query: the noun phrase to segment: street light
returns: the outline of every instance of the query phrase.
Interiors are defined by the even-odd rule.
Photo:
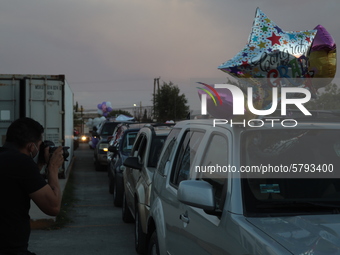
[[[137,121],[136,110],[137,105],[136,104],[132,105],[134,106],[134,116]]]

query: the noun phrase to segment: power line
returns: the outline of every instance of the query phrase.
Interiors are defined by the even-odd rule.
[[[95,88],[92,90],[93,89],[76,88],[71,88],[75,91],[86,92],[108,92],[125,91],[148,91],[151,90],[146,88],[144,89],[115,89],[117,88],[105,89]]]
[[[137,79],[123,79],[104,81],[70,81],[68,82],[72,85],[73,84],[92,84],[90,83],[94,84],[109,83],[124,82],[141,81],[145,81],[150,80],[150,78],[146,78],[140,79],[141,78]]]

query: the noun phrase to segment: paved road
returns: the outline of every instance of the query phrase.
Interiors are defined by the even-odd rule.
[[[93,152],[86,144],[82,144],[75,152],[76,158],[73,169],[75,188],[75,198],[77,199],[74,208],[70,214],[72,221],[63,228],[58,230],[32,230],[28,249],[40,255],[86,255],[101,254],[105,255],[124,254],[124,255],[137,254],[134,249],[134,228],[133,224],[127,224],[122,222],[121,217],[121,208],[114,207],[112,201],[112,196],[108,191],[108,181],[107,172],[95,172],[92,158]]]

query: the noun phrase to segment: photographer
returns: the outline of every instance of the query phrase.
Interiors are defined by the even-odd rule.
[[[6,134],[6,142],[0,149],[0,251],[0,255],[5,254],[26,255],[35,253],[28,252],[28,244],[30,232],[30,217],[29,215],[30,203],[31,198],[39,208],[45,213],[52,216],[56,216],[60,212],[61,198],[61,192],[58,179],[58,172],[64,161],[62,146],[59,146],[50,157],[49,152],[49,146],[43,150],[49,173],[47,177],[47,183],[40,173],[38,158],[43,136],[44,128],[36,121],[30,118],[24,118],[14,121],[9,127]]]

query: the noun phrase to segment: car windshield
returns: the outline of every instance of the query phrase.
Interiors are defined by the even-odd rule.
[[[254,216],[264,214],[269,216],[281,214],[310,214],[323,212],[326,213],[340,213],[340,130],[303,130],[289,129],[287,130],[278,130],[268,131],[261,130],[247,132],[242,136],[241,163],[243,171],[242,176],[243,194],[245,210],[246,214]]]

